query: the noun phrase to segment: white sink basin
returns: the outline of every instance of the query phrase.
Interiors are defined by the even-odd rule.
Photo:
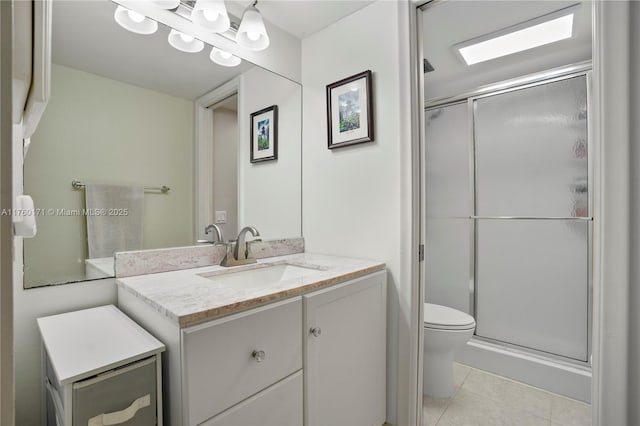
[[[202,274],[198,274],[218,284],[238,288],[251,288],[272,285],[289,280],[313,275],[322,271],[323,269],[314,265],[305,266],[284,263],[261,266],[250,269],[231,271],[219,271]]]

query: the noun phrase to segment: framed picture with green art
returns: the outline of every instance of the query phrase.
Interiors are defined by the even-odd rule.
[[[250,158],[251,163],[273,160],[277,160],[277,128],[278,124],[277,105],[273,105],[251,114],[251,135]]]
[[[328,138],[328,148],[332,149],[361,143],[373,141],[373,130],[372,75],[372,71],[368,70],[328,85],[326,86],[327,106]]]

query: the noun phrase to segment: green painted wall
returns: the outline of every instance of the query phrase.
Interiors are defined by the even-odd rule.
[[[32,196],[36,209],[84,209],[84,191],[71,188],[71,180],[169,186],[172,190],[167,194],[145,193],[143,231],[144,248],[158,248],[193,244],[194,174],[194,105],[192,101],[174,97],[55,64],[52,68],[52,90],[50,102],[34,136],[24,163],[24,193]],[[38,235],[32,239],[25,239],[25,287],[84,279],[84,260],[87,256],[86,217],[48,215],[37,217]]]

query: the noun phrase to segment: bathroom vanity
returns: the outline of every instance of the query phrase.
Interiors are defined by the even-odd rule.
[[[386,390],[386,273],[383,263],[330,256],[303,253],[257,260],[257,264],[228,268],[214,266],[130,277],[118,279],[118,303],[121,309],[167,345],[163,379],[165,391],[165,423],[173,425],[232,425],[251,424],[272,425],[383,424],[385,420]]]

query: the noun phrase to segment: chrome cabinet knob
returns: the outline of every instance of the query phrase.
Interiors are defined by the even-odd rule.
[[[252,353],[252,357],[259,363],[263,361],[265,359],[266,355],[264,351],[260,350],[254,350]]]
[[[310,329],[310,333],[315,337],[317,337],[321,335],[321,328],[319,327],[313,327]]]

